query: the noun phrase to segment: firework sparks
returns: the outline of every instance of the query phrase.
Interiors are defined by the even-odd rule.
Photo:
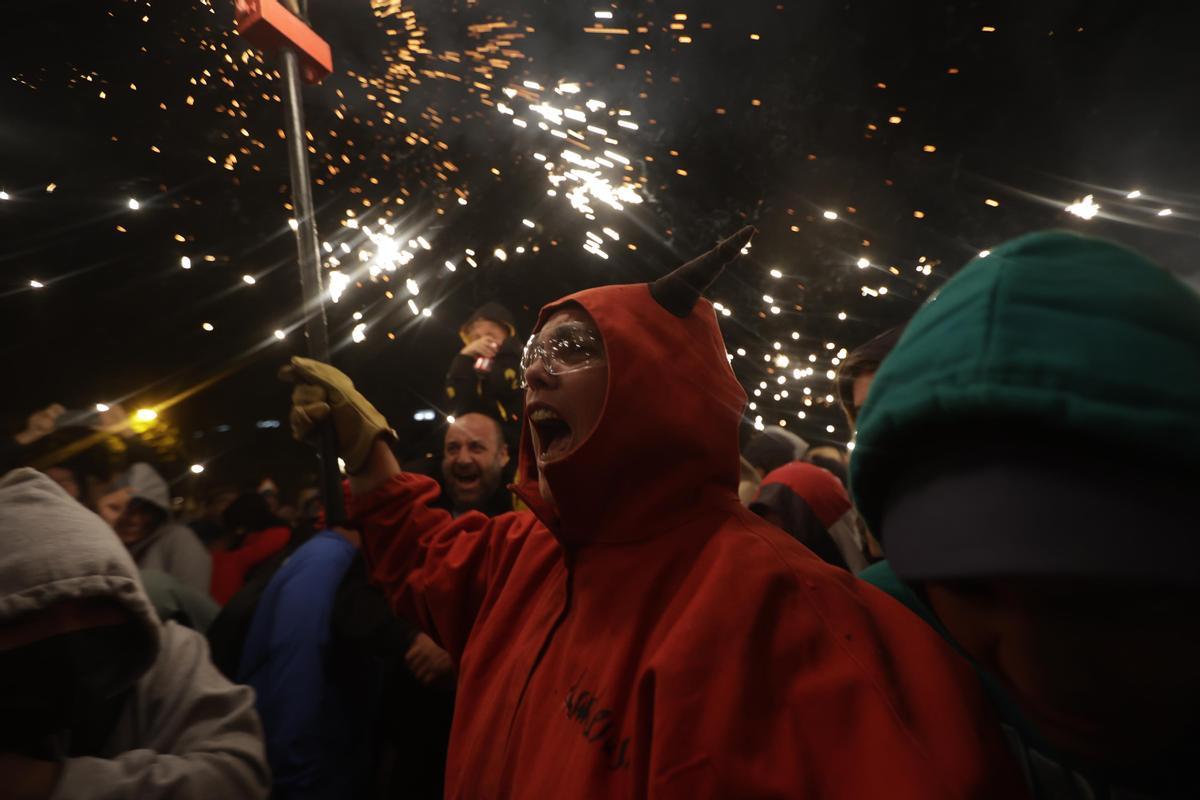
[[[1089,220],[1095,217],[1099,213],[1101,206],[1094,201],[1094,196],[1090,194],[1064,207],[1066,211],[1071,214],[1085,220]]]

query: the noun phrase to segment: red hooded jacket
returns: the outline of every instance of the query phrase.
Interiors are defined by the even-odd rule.
[[[248,534],[241,545],[234,550],[219,549],[212,551],[212,574],[210,584],[210,594],[218,604],[224,606],[245,584],[247,575],[252,569],[273,556],[287,545],[291,537],[291,529],[285,526],[277,526]]]
[[[529,430],[523,432],[517,492],[532,510],[489,518],[475,512],[456,518],[430,507],[439,490],[433,480],[405,473],[353,502],[373,574],[399,613],[412,619],[451,654],[460,672],[445,791],[449,798],[853,798],[1013,798],[1025,794],[973,672],[926,624],[884,594],[825,563],[738,503],[738,426],[746,397],[730,369],[712,305],[702,300],[685,320],[664,311],[643,284],[589,289],[542,310],[541,323],[563,303],[576,303],[592,315],[605,343],[609,373],[607,398],[598,426],[569,456],[546,467],[558,510],[540,500]]]
[[[748,508],[781,528],[823,560],[857,573],[868,566],[864,544],[857,525],[856,515],[849,497],[841,482],[830,472],[816,465],[803,462],[791,462],[772,471],[763,478],[755,497]]]

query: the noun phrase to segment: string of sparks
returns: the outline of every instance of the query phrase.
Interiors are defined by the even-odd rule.
[[[456,161],[471,154],[452,154],[440,130],[473,119],[513,138],[544,171],[545,195],[563,202],[589,223],[579,248],[599,260],[609,260],[615,247],[637,251],[637,239],[621,230],[630,210],[650,200],[646,164],[656,161],[640,135],[645,124],[627,104],[596,91],[586,75],[569,77],[532,74],[520,45],[536,28],[522,20],[486,19],[466,25],[469,47],[436,52],[427,44],[427,30],[404,0],[371,0],[372,12],[388,43],[381,74],[332,76],[323,91],[334,100],[329,127],[320,138],[307,133],[318,191],[352,175],[343,196],[354,201],[343,212],[335,233],[321,242],[328,300],[339,305],[350,290],[382,284],[387,300],[403,299],[415,319],[434,315],[412,267],[430,252],[446,217],[471,204],[474,190]],[[208,55],[210,63],[187,80],[184,110],[209,110],[237,127],[221,130],[228,147],[205,156],[208,166],[237,175],[262,172],[264,159],[279,157],[268,144],[283,140],[283,130],[265,123],[279,115],[262,112],[262,104],[280,104],[279,73],[235,34],[227,17],[217,15],[212,0],[195,0],[195,27],[181,32],[180,41]],[[793,329],[791,341],[774,341],[755,354],[738,345],[728,357],[763,364],[749,407],[757,429],[768,424],[762,402],[796,404],[794,419],[805,420],[813,407],[833,405],[832,381],[848,350],[832,339],[806,353],[799,350],[806,337]],[[686,13],[672,13],[660,23],[615,8],[594,11],[582,30],[605,39],[640,37],[628,51],[632,56],[650,50],[659,36],[685,48],[712,31],[712,23],[690,21]],[[531,211],[508,242],[476,244],[440,264],[441,276],[448,279],[465,265],[474,271],[484,262],[501,263],[547,246],[546,233]],[[889,280],[904,277],[900,266],[875,261],[865,253],[846,265],[883,280],[862,282],[861,298],[885,298]],[[428,82],[459,86],[456,107],[442,111],[429,105],[413,115],[405,101]],[[68,84],[105,102],[117,91],[139,92],[135,82],[117,84],[94,71],[77,71]],[[422,173],[414,185],[393,179],[401,167],[383,145],[398,140],[418,155]],[[179,257],[182,270],[230,258],[203,252],[192,233],[173,232],[173,242],[190,250]],[[1094,192],[1065,205],[1064,211],[1085,221],[1102,214]],[[59,186],[51,181],[39,189],[0,191],[0,203],[54,193]],[[786,301],[764,293],[760,315],[767,319],[785,313]],[[362,310],[355,310],[351,341],[366,342],[371,325]],[[907,268],[928,279],[940,261],[922,256]],[[856,208],[823,209],[819,221],[835,225]],[[155,197],[125,198],[130,213],[156,205]],[[345,130],[374,130],[375,143],[355,143]],[[130,0],[124,4],[144,11],[141,22],[150,22],[150,0]],[[784,270],[772,267],[768,273],[785,294]],[[883,124],[902,125],[907,109],[897,109]],[[1127,201],[1151,200],[1138,189],[1122,193]],[[722,317],[733,317],[735,311],[717,300],[713,305]],[[297,325],[275,329],[271,335],[282,342]],[[289,202],[282,211],[293,230],[298,227]],[[36,91],[36,81],[20,74],[13,79]],[[413,224],[409,204],[422,208],[420,223]],[[43,290],[50,282],[32,278],[28,289]],[[871,139],[881,125],[868,121],[864,135]],[[240,282],[253,287],[261,276],[246,273]],[[1173,209],[1161,206],[1148,213],[1170,217]],[[677,161],[676,175],[687,178],[688,168]],[[1002,202],[988,196],[982,203],[998,209]],[[936,144],[925,144],[922,153],[936,154]],[[204,320],[202,330],[214,333],[215,325]],[[165,145],[153,144],[149,151],[160,155]],[[115,226],[118,233],[127,233],[127,221]],[[981,26],[984,35],[996,32],[994,26]],[[163,100],[158,110],[175,112]],[[912,218],[926,218],[918,208]]]

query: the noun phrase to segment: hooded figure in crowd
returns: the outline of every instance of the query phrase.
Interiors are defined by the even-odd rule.
[[[169,489],[164,479],[148,464],[140,462],[131,465],[123,479],[123,488],[100,502],[100,512],[112,525],[140,568],[160,570],[174,577],[185,585],[205,593],[209,592],[212,572],[212,557],[191,528],[174,521],[171,516]]]
[[[50,433],[38,441],[22,460],[51,478],[69,495],[91,511],[105,513],[111,526],[116,524],[122,511],[128,504],[128,489],[116,489],[115,483],[120,471],[115,454],[96,430],[82,427],[64,427]],[[158,569],[138,567],[142,584],[161,621],[172,620],[203,633],[216,616],[219,610],[206,591],[184,583],[176,577]],[[128,443],[125,450],[146,450]]]
[[[749,508],[799,541],[824,561],[856,573],[868,565],[863,538],[858,528],[856,515],[845,489],[840,480],[826,469],[804,462],[792,462],[772,471],[765,476]]]
[[[1200,538],[1196,534],[1196,503],[1200,481],[1200,296],[1167,272],[1123,247],[1070,233],[1050,232],[1021,237],[970,263],[920,309],[874,379],[861,412],[851,469],[854,499],[890,559],[862,573],[924,616],[977,664],[1005,719],[1007,733],[1037,798],[1198,798],[1200,630],[1192,607],[1200,585]]]
[[[82,798],[266,798],[270,782],[251,689],[230,684],[212,667],[202,636],[174,623],[160,623],[140,585],[136,567],[111,529],[43,474],[23,468],[0,479],[0,772],[9,795],[74,800]]]
[[[332,417],[351,476],[353,507],[373,574],[397,612],[412,619],[451,655],[460,676],[445,788],[449,797],[592,798],[810,797],[815,798],[1010,798],[1022,794],[1014,764],[972,672],[933,631],[899,604],[822,560],[738,503],[738,429],[746,397],[730,368],[712,305],[698,294],[751,238],[747,228],[658,282],[584,290],[545,307],[525,356],[526,413],[516,491],[531,510],[492,517],[435,510],[436,482],[401,472],[386,443],[388,424],[339,371],[308,359],[293,358],[293,429],[305,438],[316,420]]]

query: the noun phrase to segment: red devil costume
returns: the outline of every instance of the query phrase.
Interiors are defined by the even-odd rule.
[[[738,428],[746,397],[731,370],[712,306],[698,295],[751,236],[749,228],[656,283],[605,287],[577,293],[543,308],[537,328],[564,305],[584,308],[602,336],[609,372],[604,410],[594,429],[567,457],[544,467],[557,507],[541,500],[529,430],[523,434],[517,492],[533,511],[488,518],[475,512],[456,518],[431,507],[439,488],[428,478],[404,473],[353,501],[374,575],[398,613],[411,618],[452,655],[460,675],[447,772],[447,796],[454,798],[876,798],[1012,798],[1023,794],[975,675],[926,624],[880,592],[833,567],[738,503]]]

